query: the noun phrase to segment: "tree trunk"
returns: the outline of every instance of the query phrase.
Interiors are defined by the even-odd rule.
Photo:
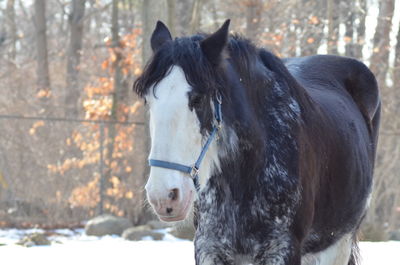
[[[397,43],[395,49],[395,58],[393,76],[393,83],[395,87],[396,90],[399,91],[400,91],[400,24],[399,27],[397,35]],[[398,92],[397,95],[398,102],[400,103],[400,93]]]
[[[211,10],[212,18],[213,24],[212,22],[213,28],[213,32],[217,30],[218,30],[219,27],[218,22],[218,17],[216,5],[215,1],[212,1],[209,3],[211,7],[210,6]]]
[[[110,120],[115,122],[128,120],[128,113],[123,113],[123,108],[129,105],[129,88],[123,79],[122,68],[123,56],[121,43],[119,34],[120,30],[119,15],[119,10],[118,6],[119,0],[112,0],[112,17],[111,28],[112,42],[111,46],[115,56],[115,60],[112,67],[114,71],[113,83],[112,102]],[[111,123],[107,126],[108,130],[107,159],[106,157],[107,165],[104,181],[104,185],[105,190],[113,188],[111,180],[115,173],[113,175],[113,168],[111,167],[112,163],[120,164],[120,158],[114,156],[116,148],[115,144],[116,138],[122,125],[115,123]],[[111,196],[107,196],[107,201],[112,205],[117,205],[116,198]],[[121,179],[126,179],[127,175],[120,172],[118,176]]]
[[[394,0],[379,1],[379,11],[378,22],[373,41],[373,52],[370,62],[370,68],[375,75],[380,88],[382,103],[382,117],[380,126],[380,130],[384,137],[380,138],[375,172],[374,189],[374,197],[370,209],[366,218],[366,224],[379,230],[388,232],[386,227],[385,229],[384,223],[390,222],[390,213],[387,211],[394,211],[397,206],[393,205],[393,200],[398,189],[393,190],[391,187],[396,187],[395,181],[397,180],[397,165],[394,161],[398,161],[399,154],[399,144],[398,137],[394,137],[383,133],[388,132],[395,132],[399,127],[396,119],[399,115],[398,103],[395,96],[399,93],[396,90],[397,83],[392,87],[387,86],[385,81],[389,67],[390,35],[392,28],[392,21],[394,6]]]
[[[385,87],[385,81],[388,69],[388,62],[390,46],[390,34],[392,27],[392,20],[394,8],[394,0],[385,0],[379,2],[379,11],[378,22],[373,42],[373,53],[371,58],[370,67],[377,77],[378,83],[381,87]]]
[[[113,0],[112,5],[112,26],[111,30],[112,38],[112,47],[116,56],[116,58],[114,64],[114,91],[117,95],[121,88],[122,78],[121,67],[120,62],[121,64],[121,47],[119,33],[119,13],[118,4],[119,0]],[[115,109],[112,113],[116,113]],[[115,118],[117,117],[112,117]]]
[[[133,6],[134,4],[132,0],[122,0],[120,4],[120,8],[122,12],[119,16],[120,18],[120,31],[122,31],[128,33],[128,34],[132,32],[133,28],[135,27],[134,23],[134,19],[135,15]]]
[[[366,0],[359,0],[359,7],[356,13],[357,17],[358,17],[357,34],[357,40],[354,46],[354,57],[361,60],[363,59],[362,49],[363,49],[365,42],[365,31],[366,33],[365,23],[367,12],[367,5]]]
[[[172,35],[172,36],[176,36],[176,0],[167,0],[168,18],[168,27]]]
[[[72,11],[69,17],[70,31],[70,39],[68,51],[67,64],[66,90],[65,97],[65,111],[66,109],[65,117],[78,117],[78,103],[80,95],[79,78],[79,67],[82,50],[83,28],[84,22],[85,4],[86,0],[72,0]]]
[[[262,6],[263,6],[263,2],[259,0],[250,0],[246,2],[246,37],[253,41],[255,41],[259,38],[257,38],[260,31],[261,13],[263,9]]]
[[[47,29],[46,24],[46,5],[45,7],[46,1],[44,0],[35,0],[34,6],[35,8],[35,22],[36,26],[37,56],[37,83],[39,91],[50,91],[50,82],[48,60],[47,37],[46,33]]]
[[[7,31],[8,33],[7,35],[10,37],[11,41],[11,46],[9,52],[9,58],[10,62],[15,65],[16,63],[16,49],[17,35],[17,31],[15,17],[15,0],[8,0],[7,3],[6,13],[8,29]]]
[[[191,10],[193,3],[194,0],[177,0],[177,9],[179,14],[178,18],[177,29],[177,34],[182,35],[187,35],[189,32],[189,27],[191,19],[191,15],[192,15],[189,11]]]
[[[151,56],[152,52],[150,44],[150,38],[156,24],[156,21],[159,19],[160,15],[159,9],[157,8],[160,3],[158,1],[154,0],[143,0],[142,7],[142,13],[143,31],[142,38],[143,36],[142,47],[142,64],[144,65]]]
[[[119,13],[118,4],[119,0],[113,0],[112,3],[111,31],[112,39],[112,48],[114,52],[115,56],[115,60],[113,63],[114,75],[114,79],[112,97],[112,102],[110,120],[113,121],[117,121],[118,99],[118,94],[121,89],[121,78],[122,76],[120,64],[121,60],[121,50],[119,34]],[[104,186],[105,190],[112,188],[111,184],[112,170],[111,165],[114,159],[113,157],[114,151],[115,138],[117,134],[117,124],[110,123],[108,126],[108,133],[107,156],[106,160],[107,162],[107,166],[105,174],[104,182]],[[107,201],[112,205],[114,201],[113,197],[107,196]]]
[[[392,115],[395,115],[396,117],[400,117],[400,24],[399,26],[397,36],[397,42],[395,48],[395,56],[393,74],[393,85],[392,90],[393,104]],[[397,122],[396,123],[391,125],[395,128],[397,134],[400,135],[400,120],[396,118]],[[399,141],[399,137],[397,137],[397,141]]]
[[[328,54],[338,54],[338,49],[337,45],[338,41],[339,21],[339,4],[338,0],[327,0],[327,9],[328,31],[328,41],[327,45],[328,49]]]
[[[342,3],[341,4],[341,12],[345,26],[345,34],[344,38],[345,44],[345,56],[352,57],[356,57],[356,55],[354,47],[354,21],[356,16],[355,13],[355,2],[353,1],[346,1]]]
[[[131,29],[134,28],[135,24],[134,26],[135,19],[134,21],[135,17],[136,11],[133,4],[133,1],[128,0],[128,4],[129,14],[130,21],[129,21]]]
[[[324,35],[324,24],[322,20],[324,16],[323,10],[326,10],[325,1],[312,1],[304,0],[299,2],[300,6],[297,7],[298,17],[300,18],[301,24],[299,25],[295,25],[296,31],[299,26],[302,33],[301,39],[300,37],[301,56],[306,56],[313,55],[317,53]],[[309,13],[312,13],[313,11],[315,15],[310,18]]]
[[[191,17],[190,24],[190,32],[188,33],[193,34],[200,30],[199,29],[201,20],[201,11],[204,1],[205,0],[194,0],[192,7]]]

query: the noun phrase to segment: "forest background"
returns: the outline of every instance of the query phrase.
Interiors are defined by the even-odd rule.
[[[157,20],[165,21],[174,36],[215,31],[226,18],[232,18],[231,30],[248,38],[258,45],[266,47],[281,57],[303,56],[329,53],[357,58],[367,64],[376,75],[380,87],[383,104],[382,122],[376,166],[373,198],[363,226],[364,239],[387,240],[400,231],[400,0],[357,0],[353,1],[319,0],[228,0],[224,1],[194,0],[0,0],[0,226],[25,227],[75,227],[94,216],[104,212],[127,217],[137,225],[153,218],[145,202],[143,188],[148,172],[146,160],[148,145],[146,108],[132,91],[133,80],[140,74],[145,63],[151,55],[149,37]]]

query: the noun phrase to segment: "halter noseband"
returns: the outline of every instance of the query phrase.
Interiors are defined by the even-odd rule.
[[[183,172],[189,175],[192,179],[195,187],[198,192],[200,190],[199,179],[199,169],[202,161],[211,143],[217,134],[221,127],[222,116],[221,109],[222,99],[219,93],[217,93],[215,99],[213,100],[214,104],[215,111],[214,116],[215,114],[216,125],[214,125],[212,131],[207,140],[201,151],[199,156],[193,166],[188,166],[177,163],[160,160],[150,159],[148,161],[150,166],[157,167],[165,168],[179,171]]]

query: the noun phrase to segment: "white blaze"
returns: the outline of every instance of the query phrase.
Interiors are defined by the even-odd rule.
[[[196,161],[200,153],[202,146],[204,140],[200,132],[200,123],[194,110],[190,110],[188,104],[189,103],[188,94],[192,89],[186,80],[185,75],[181,67],[177,66],[173,66],[163,80],[160,81],[154,89],[150,89],[146,99],[149,104],[150,112],[150,124],[151,148],[149,158],[182,164],[188,166],[192,166]],[[187,195],[191,193],[195,194],[195,189],[191,178],[186,174],[180,171],[156,167],[151,167],[149,179],[146,185],[147,194],[157,194],[157,196],[166,196],[171,189],[179,189],[182,195],[180,199],[184,202]],[[214,139],[200,167],[199,173],[200,177],[200,182],[203,186],[209,177],[214,164],[212,160],[217,161],[216,142]]]
[[[151,147],[149,158],[184,164],[185,165],[191,165],[201,147],[201,142],[200,125],[195,113],[189,110],[188,105],[188,93],[191,89],[185,77],[183,70],[177,66],[173,66],[168,74],[164,79],[160,81],[154,89],[154,95],[151,89],[145,100],[149,101],[150,111],[150,125]],[[147,186],[156,188],[176,188],[182,181],[190,178],[183,173],[178,171],[156,167],[152,167]]]

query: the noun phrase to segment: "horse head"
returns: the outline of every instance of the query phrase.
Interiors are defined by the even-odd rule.
[[[218,31],[206,37],[198,35],[188,38],[181,38],[173,40],[168,29],[162,22],[158,22],[156,27],[151,37],[151,45],[153,52],[153,56],[141,75],[134,84],[134,88],[139,95],[144,98],[149,107],[151,145],[149,160],[151,167],[149,179],[145,187],[147,194],[148,200],[160,219],[169,222],[180,221],[186,219],[191,211],[200,185],[204,185],[208,177],[219,167],[217,145],[215,138],[220,126],[217,113],[220,112],[221,99],[218,89],[218,79],[215,74],[222,56],[228,37],[229,19]]]

